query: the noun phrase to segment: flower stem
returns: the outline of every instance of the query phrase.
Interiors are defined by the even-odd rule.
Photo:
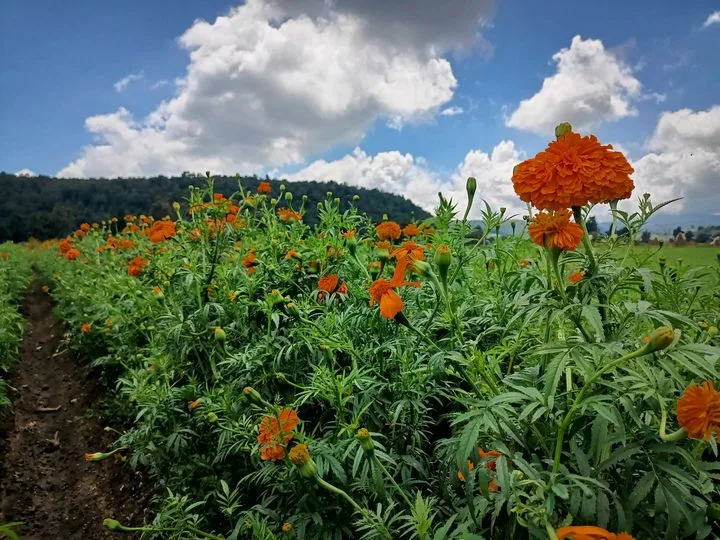
[[[587,391],[596,380],[606,373],[618,367],[622,364],[632,359],[648,354],[652,352],[647,345],[646,346],[625,355],[618,359],[603,366],[590,377],[577,394],[570,408],[566,414],[558,429],[555,446],[553,467],[552,472],[557,473],[559,469],[561,459],[565,433],[575,416],[582,406],[583,399]]]
[[[597,263],[594,254],[588,231],[586,225],[585,221],[582,216],[582,210],[580,206],[573,206],[572,209],[575,222],[583,229],[583,236],[582,240],[590,265],[591,273],[594,273],[597,267]]]

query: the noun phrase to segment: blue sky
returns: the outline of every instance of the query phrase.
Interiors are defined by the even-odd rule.
[[[338,180],[403,193],[429,207],[438,188],[456,192],[465,173],[486,177],[484,185],[494,202],[508,205],[508,189],[495,190],[512,163],[542,149],[549,139],[548,122],[577,116],[581,129],[624,148],[638,170],[638,185],[664,196],[679,194],[711,207],[701,189],[720,185],[720,72],[717,61],[720,39],[719,1],[554,2],[461,0],[462,9],[437,12],[438,0],[401,1],[406,7],[389,14],[381,1],[337,0],[333,9],[317,6],[321,0],[256,0],[229,15],[234,3],[213,0],[74,2],[4,0],[0,8],[0,118],[0,171],[28,169],[49,175],[94,176],[139,175],[210,169]],[[560,74],[554,56],[565,50],[569,69],[545,92],[543,82]],[[287,68],[288,78],[265,76],[262,63],[269,55],[273,76]],[[606,87],[592,75],[606,69],[614,82]],[[273,44],[276,37],[296,39],[297,48]],[[699,158],[687,165],[685,149],[697,148]],[[538,120],[550,102],[553,110],[546,122]],[[408,77],[376,90],[399,73]],[[319,88],[299,95],[295,85]],[[97,117],[93,135],[84,122]],[[536,98],[517,116],[522,101]],[[263,11],[274,3],[272,16]],[[588,99],[582,111],[575,104]],[[176,82],[185,77],[188,88]]]

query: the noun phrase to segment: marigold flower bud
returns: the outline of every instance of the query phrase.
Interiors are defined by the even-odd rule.
[[[354,194],[356,195],[353,195],[352,199],[355,203],[356,202],[360,200],[360,196],[358,194]]]
[[[304,444],[298,444],[291,449],[288,455],[291,462],[298,468],[298,472],[305,478],[313,478],[317,473],[317,467],[309,454],[308,446]]]
[[[172,203],[172,205],[173,209],[177,212],[179,212],[181,208],[181,206],[179,202],[176,201]]]
[[[124,528],[122,524],[118,521],[114,519],[108,518],[107,518],[103,520],[103,525],[108,529],[112,531],[122,531]]]
[[[209,412],[206,416],[208,421],[211,423],[213,423],[217,422],[218,418],[218,416],[213,412]]]
[[[285,199],[287,202],[291,202],[293,200],[293,196],[291,192],[286,192],[285,195]]]
[[[437,247],[435,254],[435,263],[438,267],[441,280],[445,284],[447,280],[448,271],[452,261],[452,254],[449,246],[445,244],[442,244]]]
[[[371,437],[370,432],[365,428],[359,428],[356,434],[356,437],[364,451],[369,455],[372,455],[374,452],[374,442]]]
[[[707,331],[709,336],[712,337],[713,337],[718,334],[718,328],[715,326],[710,326]]]
[[[655,329],[649,337],[649,340],[646,346],[649,353],[664,349],[670,346],[675,339],[675,333],[673,329],[665,326],[662,326]]]
[[[288,534],[292,533],[293,529],[293,525],[291,523],[287,522],[284,522],[282,526],[282,532],[286,534]]]
[[[572,127],[570,123],[566,122],[565,122],[556,126],[555,131],[555,135],[558,139],[568,133],[572,132]]]
[[[476,191],[477,187],[477,182],[476,178],[472,177],[469,177],[466,182],[466,189],[469,201],[470,200],[472,200]]]
[[[246,386],[243,390],[243,395],[247,397],[251,402],[258,404],[262,404],[263,400],[261,396],[257,390],[250,386]]]
[[[413,261],[413,266],[415,273],[421,276],[426,277],[429,275],[432,270],[430,265],[427,262],[418,260]]]
[[[337,198],[337,197],[333,199],[333,203],[337,206],[340,206],[340,202],[341,202],[340,198]]]
[[[664,257],[660,257],[659,260],[659,265],[661,269],[663,269],[665,268],[667,263],[667,259]]]
[[[286,186],[283,182],[280,186],[280,192],[284,192],[286,190]]]
[[[84,459],[91,462],[100,461],[108,458],[107,457],[106,454],[101,452],[97,452],[93,453],[85,453],[84,455]]]
[[[218,326],[216,326],[214,332],[215,340],[221,343],[225,341],[226,339],[226,334],[222,327]]]

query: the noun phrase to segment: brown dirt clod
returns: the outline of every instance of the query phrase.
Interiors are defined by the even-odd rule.
[[[36,282],[28,293],[23,306],[28,323],[19,358],[12,369],[9,379],[12,407],[0,412],[0,523],[20,521],[25,523],[14,530],[24,539],[93,539],[118,538],[102,526],[103,518],[114,518],[127,525],[141,525],[144,520],[150,491],[140,476],[112,460],[94,463],[84,461],[84,453],[110,449],[112,436],[105,432],[96,413],[91,416],[86,412],[98,410],[103,389],[91,372],[68,353],[57,349],[62,343],[62,324],[53,317],[51,301]]]

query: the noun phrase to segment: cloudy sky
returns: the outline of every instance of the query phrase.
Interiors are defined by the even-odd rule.
[[[581,132],[592,133],[624,150],[633,163],[638,192],[647,191],[658,199],[684,196],[673,212],[720,212],[720,1],[681,2],[666,0],[605,1],[467,0],[250,0],[240,5],[217,0],[109,1],[1,0],[0,15],[0,170],[77,177],[141,176],[196,171],[255,173],[294,179],[328,179],[402,194],[430,210],[440,190],[460,196],[466,176],[477,176],[480,195],[496,206],[521,207],[509,183],[513,165],[544,148],[558,122],[569,121]]]

